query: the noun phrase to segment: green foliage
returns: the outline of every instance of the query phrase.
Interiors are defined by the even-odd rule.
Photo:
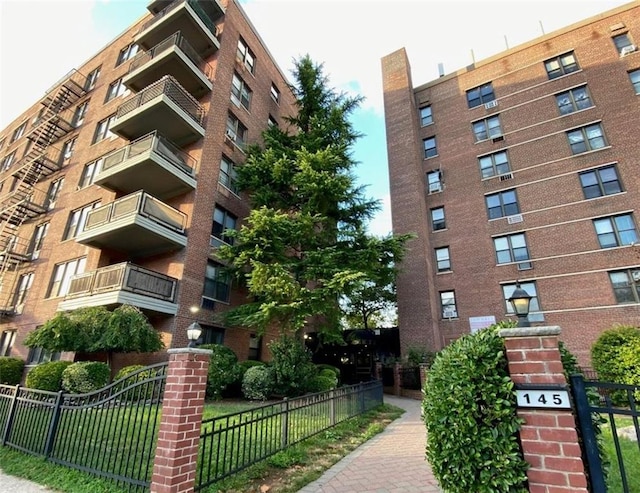
[[[75,393],[89,393],[100,389],[104,387],[108,384],[110,376],[110,367],[106,363],[100,362],[88,362],[77,362],[72,364],[65,368],[62,374],[62,388],[68,392]]]
[[[421,364],[425,364],[429,367],[432,365],[436,355],[434,352],[429,351],[423,347],[410,347],[407,352],[406,361],[407,365],[415,367]]]
[[[517,418],[514,386],[509,375],[503,341],[497,333],[500,323],[473,334],[465,335],[448,346],[437,355],[430,371],[426,386],[423,404],[424,418],[428,430],[427,441],[427,456],[435,475],[443,489],[451,493],[518,493],[527,491],[525,486],[527,463],[523,460],[518,441],[518,434],[522,421]]]
[[[152,370],[141,371],[146,367],[142,365],[130,365],[120,369],[115,376],[114,381],[117,385],[117,390],[121,391],[126,389],[130,390],[121,394],[119,398],[124,401],[138,401],[152,398],[154,394],[158,389],[151,383],[136,385],[137,383],[142,382],[152,376]]]
[[[326,370],[325,369],[324,373],[315,376],[310,379],[308,387],[308,391],[313,393],[324,392],[331,390],[336,388],[338,383],[337,379],[334,373]]]
[[[24,366],[24,361],[18,358],[12,357],[0,357],[0,384],[11,385],[13,386],[19,384],[22,378]]]
[[[141,370],[146,367],[142,365],[129,365],[131,366],[126,366],[120,369],[116,374],[114,378],[114,382],[118,380],[122,379],[137,371]]]
[[[133,352],[152,352],[159,351],[164,348],[160,335],[149,322],[146,316],[136,307],[129,305],[121,305],[113,311],[107,319],[106,330],[95,339],[90,352],[97,351],[102,351],[122,353]]]
[[[629,326],[619,326],[602,332],[591,348],[591,360],[600,380],[635,385],[640,385],[640,328]]]
[[[274,340],[268,345],[272,355],[272,360],[269,365],[273,368],[275,383],[274,392],[279,395],[293,397],[301,395],[308,391],[312,379],[316,374],[316,369],[312,361],[311,355],[302,342],[292,337],[286,336],[282,336],[280,339]]]
[[[207,397],[215,399],[221,399],[227,387],[240,379],[241,370],[238,364],[238,358],[232,349],[220,344],[204,344],[199,346],[200,349],[208,349],[213,352],[209,365],[206,392]]]
[[[281,469],[286,469],[296,465],[304,464],[308,458],[305,448],[301,446],[292,446],[278,452],[268,459],[269,465]]]
[[[77,352],[86,352],[92,341],[92,332],[86,329],[81,323],[77,314],[71,315],[75,312],[57,312],[54,317],[48,320],[39,328],[29,333],[25,339],[24,344],[29,348],[40,347],[52,352],[72,351]]]
[[[242,383],[242,393],[247,399],[256,400],[265,400],[270,396],[273,391],[275,381],[273,374],[273,370],[269,367],[265,365],[261,365],[257,366],[253,366],[247,369],[244,375]]]
[[[325,371],[331,371],[334,375],[336,379],[337,384],[339,384],[341,380],[341,370],[338,368],[332,365],[326,364],[315,364],[317,372],[321,375],[326,375]]]
[[[30,388],[55,392],[62,390],[62,375],[65,369],[73,363],[69,361],[50,361],[52,362],[43,363],[38,365],[29,371],[26,378],[26,386]]]

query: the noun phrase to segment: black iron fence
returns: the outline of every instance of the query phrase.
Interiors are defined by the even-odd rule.
[[[252,465],[290,446],[336,425],[341,422],[370,410],[383,403],[383,385],[379,380],[355,385],[342,387],[331,391],[282,401],[276,404],[266,405],[247,411],[214,418],[203,421],[195,491],[200,490],[220,480]]]
[[[118,485],[133,491],[148,489],[153,466],[163,391],[165,386],[167,362],[146,367],[96,392],[84,394],[55,393],[14,386],[0,385],[0,444],[31,454],[45,457],[49,461],[111,479]]]
[[[400,387],[409,390],[421,390],[420,367],[404,367],[400,369]]]

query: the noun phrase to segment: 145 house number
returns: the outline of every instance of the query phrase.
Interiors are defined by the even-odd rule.
[[[556,409],[571,409],[571,404],[567,390],[561,390],[557,389],[549,390],[538,390],[528,389],[526,390],[516,390],[517,400],[518,407],[533,408]]]

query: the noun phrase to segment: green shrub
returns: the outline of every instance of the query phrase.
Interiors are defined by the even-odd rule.
[[[131,365],[121,368],[116,374],[114,380],[116,384],[116,391],[120,391],[125,389],[129,389],[126,393],[120,394],[119,398],[124,401],[137,401],[151,399],[155,391],[159,392],[159,387],[152,382],[144,384],[136,385],[136,383],[144,381],[152,376],[152,370],[140,371],[147,367],[141,365]]]
[[[120,369],[116,374],[114,378],[114,383],[118,380],[122,379],[137,371],[141,370],[146,367],[142,365],[129,365],[131,366],[126,366]]]
[[[340,382],[341,376],[341,371],[339,368],[332,365],[326,364],[315,364],[316,368],[318,372],[318,374],[324,374],[324,371],[328,370],[332,372],[335,376],[337,380],[337,384],[341,383]]]
[[[84,361],[86,362],[77,362],[72,364],[65,368],[62,374],[62,388],[68,392],[75,393],[89,393],[100,389],[104,387],[108,384],[110,376],[110,368],[108,364],[101,362]]]
[[[628,383],[628,377],[627,372],[640,364],[640,354],[635,358],[628,359],[627,351],[622,348],[629,345],[633,346],[640,338],[640,328],[629,326],[619,326],[602,332],[591,348],[591,360],[600,380],[619,383]],[[621,352],[625,353],[625,357],[621,357]]]
[[[12,357],[0,357],[0,384],[10,385],[14,386],[19,384],[22,378],[24,366],[24,361],[18,358]]]
[[[308,391],[313,393],[324,392],[331,390],[336,388],[337,384],[337,380],[334,374],[329,370],[324,370],[324,374],[317,375],[310,380],[309,384]]]
[[[407,366],[418,366],[421,364],[426,364],[429,368],[433,363],[436,353],[429,351],[425,348],[421,347],[410,347],[407,352],[406,361]]]
[[[53,361],[44,363],[38,365],[29,371],[26,378],[26,386],[33,389],[44,390],[54,392],[60,391],[62,388],[62,374],[66,368],[73,363],[69,361]]]
[[[206,394],[208,398],[218,399],[222,398],[223,394],[227,387],[237,381],[241,372],[236,354],[229,348],[220,344],[205,344],[198,347],[201,349],[208,349],[213,352],[209,365]]]
[[[312,362],[311,353],[304,347],[303,343],[292,337],[284,336],[277,340],[274,340],[268,345],[272,355],[272,360],[270,364],[274,371],[275,385],[274,392],[282,396],[293,397],[301,395],[308,391],[311,385],[312,378],[316,376],[317,372],[315,366]]]
[[[476,333],[464,336],[450,344],[437,355],[429,373],[423,404],[424,417],[427,428],[427,457],[442,488],[449,493],[507,493],[526,492],[526,472],[528,465],[523,459],[517,435],[523,421],[516,417],[516,403],[514,385],[509,376],[503,341],[496,331],[505,324],[497,324]]]
[[[274,378],[272,369],[265,365],[259,365],[248,368],[244,375],[242,386],[242,393],[247,399],[256,400],[265,400],[272,394],[274,383]]]

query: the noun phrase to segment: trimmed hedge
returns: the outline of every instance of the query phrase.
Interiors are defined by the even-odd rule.
[[[19,384],[22,378],[24,366],[24,361],[18,358],[12,357],[0,357],[0,384],[10,385],[14,386]]]
[[[619,326],[602,332],[591,348],[591,355],[592,363],[598,375],[599,380],[634,385],[640,385],[640,328],[629,326]]]
[[[259,365],[248,368],[244,375],[242,385],[242,393],[247,399],[254,400],[266,400],[272,393],[274,385],[274,377],[272,369],[265,365]]]
[[[26,379],[26,386],[33,389],[44,390],[54,392],[62,391],[62,375],[65,369],[74,363],[68,361],[52,361],[37,365],[28,372]]]
[[[100,389],[106,386],[109,382],[111,372],[108,364],[101,362],[84,361],[86,362],[77,362],[72,364],[65,368],[62,374],[62,386],[65,391],[72,393],[89,393]]]

